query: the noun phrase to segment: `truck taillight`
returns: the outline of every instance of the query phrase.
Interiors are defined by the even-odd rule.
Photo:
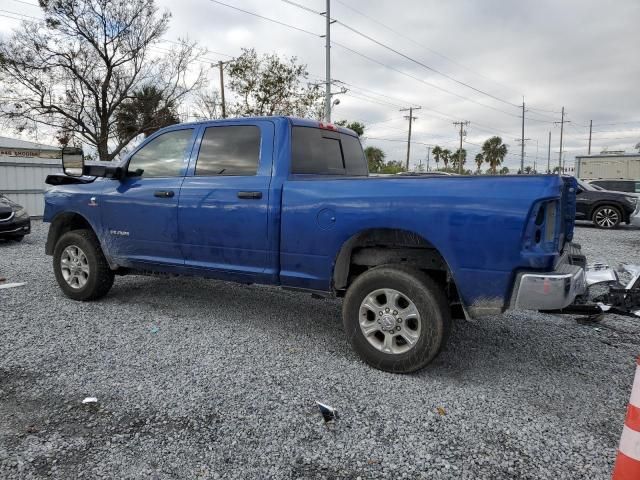
[[[524,238],[524,246],[525,250],[532,252],[550,253],[558,249],[559,245],[557,243],[559,230],[558,225],[560,216],[559,207],[559,202],[556,200],[543,200],[536,203],[533,209],[533,217],[529,219]]]

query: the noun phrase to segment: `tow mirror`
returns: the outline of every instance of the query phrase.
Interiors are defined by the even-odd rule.
[[[63,171],[65,175],[73,177],[79,177],[83,175],[84,167],[84,158],[82,150],[81,148],[65,147],[62,151],[62,161]]]

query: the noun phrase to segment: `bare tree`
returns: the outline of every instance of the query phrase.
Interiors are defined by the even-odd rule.
[[[52,126],[67,143],[80,141],[95,147],[99,160],[112,161],[132,139],[149,129],[150,125],[140,124],[120,137],[117,130],[117,112],[145,88],[153,87],[161,100],[157,110],[163,111],[176,105],[193,89],[198,87],[203,77],[203,71],[188,72],[195,57],[201,54],[194,43],[181,42],[167,54],[158,54],[152,50],[167,30],[170,13],[159,13],[153,0],[40,0],[44,22],[26,22],[7,39],[0,41],[0,84],[5,96],[12,100],[0,103],[0,115],[18,129],[34,123]]]
[[[202,88],[194,94],[193,108],[195,116],[204,119],[217,119],[221,117],[221,98],[219,92],[216,90],[211,90],[207,88]]]

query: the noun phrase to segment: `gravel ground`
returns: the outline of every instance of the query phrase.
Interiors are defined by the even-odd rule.
[[[448,347],[430,367],[416,374],[404,376],[384,373],[365,366],[350,349],[342,333],[339,300],[316,300],[307,295],[258,286],[248,287],[201,279],[118,278],[109,296],[97,303],[77,303],[65,298],[54,282],[50,258],[43,254],[46,227],[35,221],[33,234],[20,243],[0,243],[0,275],[28,286],[0,291],[0,478],[329,478],[609,478],[632,383],[635,356],[640,352],[640,321],[611,316],[600,325],[578,325],[574,318],[530,313],[514,313],[471,322],[457,320]],[[627,229],[611,232],[580,226],[575,236],[591,259],[640,262],[640,230]],[[340,420],[327,429],[314,406],[315,399],[339,408]],[[99,398],[98,406],[83,406],[80,401],[89,395]]]

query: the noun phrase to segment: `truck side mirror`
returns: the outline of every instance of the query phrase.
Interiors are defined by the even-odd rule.
[[[79,177],[83,175],[84,167],[84,156],[81,148],[66,147],[62,149],[62,165],[64,174],[71,177]]]

